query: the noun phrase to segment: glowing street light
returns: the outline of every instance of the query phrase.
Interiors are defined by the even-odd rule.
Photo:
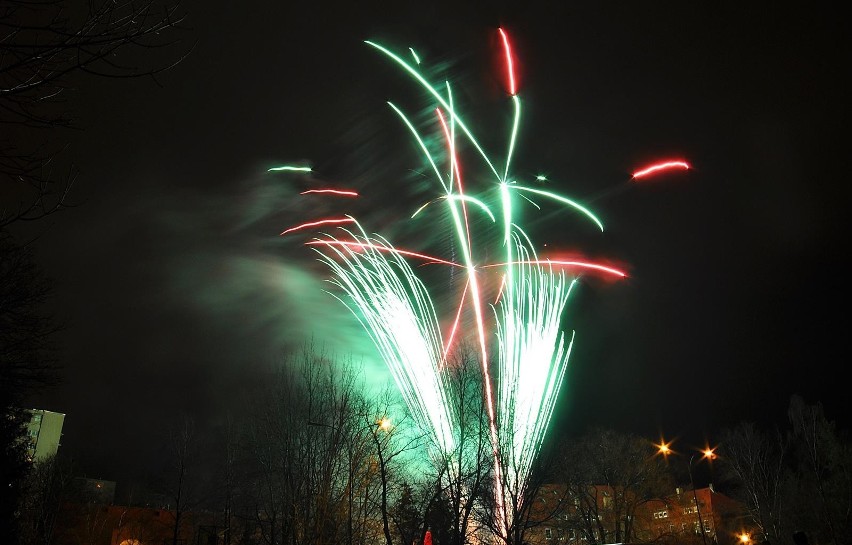
[[[689,462],[688,470],[690,481],[692,488],[698,521],[703,543],[706,545],[707,541],[704,527],[694,483],[692,471],[692,464],[695,457],[695,453],[691,455]],[[711,460],[715,458],[716,456],[712,449],[708,447],[701,451],[702,455],[700,459],[706,459]]]
[[[692,488],[695,507],[698,520],[699,530],[701,534],[704,545],[707,545],[707,540],[694,482],[692,470],[692,466],[697,453],[693,453],[690,457],[687,467],[691,486]],[[660,454],[667,458],[669,454],[675,453],[671,448],[671,444],[661,441],[660,444],[655,444]],[[713,448],[707,447],[700,451],[701,455],[699,460],[706,459],[711,461],[717,457]]]
[[[352,455],[353,449],[353,436],[350,434],[344,434],[342,430],[335,425],[320,422],[308,421],[307,425],[327,428],[333,431],[338,437],[345,436],[347,454],[348,468],[347,498],[348,506],[347,535],[347,545],[353,545],[353,491],[355,472]],[[354,431],[372,431],[372,437],[381,456],[381,444],[377,436],[379,430],[389,433],[392,429],[391,419],[385,416],[376,419],[375,426],[371,430],[369,425],[363,426],[358,430]]]

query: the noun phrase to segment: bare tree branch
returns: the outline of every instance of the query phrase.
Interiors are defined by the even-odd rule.
[[[55,175],[52,166],[62,149],[45,148],[42,144],[26,146],[21,141],[33,138],[33,130],[72,127],[64,101],[81,76],[124,78],[150,77],[158,84],[156,76],[180,63],[190,52],[175,35],[185,17],[179,11],[179,4],[161,4],[154,0],[91,0],[84,11],[65,0],[0,0],[0,227],[16,222],[40,219],[66,207],[75,172],[73,168],[66,174]],[[151,63],[149,55],[137,55],[143,50],[180,47],[179,53],[164,61]]]

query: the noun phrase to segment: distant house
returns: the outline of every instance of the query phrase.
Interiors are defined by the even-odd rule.
[[[175,513],[169,510],[152,508],[109,505],[101,505],[93,503],[71,503],[63,505],[52,540],[53,545],[77,545],[84,543],[91,545],[171,545],[175,538]],[[177,534],[177,544],[182,545],[221,545],[220,530],[215,524],[213,515],[205,513],[189,513],[184,513]]]
[[[88,477],[78,477],[74,479],[77,491],[87,502],[103,505],[113,505],[115,498],[116,486],[116,482],[108,480],[87,478]]]
[[[65,415],[61,413],[38,409],[30,409],[26,411],[30,417],[27,426],[28,456],[31,461],[39,461],[57,454],[60,444]]]
[[[716,491],[711,483],[709,487],[692,490],[678,489],[673,494],[660,499],[645,502],[636,516],[637,522],[641,517],[643,531],[648,538],[674,537],[691,536],[701,542],[716,543],[737,543],[740,535],[751,533],[745,517],[746,510],[743,505],[727,496]]]
[[[590,486],[582,498],[574,497],[564,485],[549,484],[541,487],[531,514],[527,540],[532,545],[580,545],[629,532],[632,539],[641,542],[718,545],[738,543],[740,535],[751,533],[745,514],[746,510],[740,503],[716,491],[712,486],[694,490],[677,489],[674,494],[660,498],[627,498],[617,490],[607,486]],[[591,532],[595,533],[592,540],[587,539]]]

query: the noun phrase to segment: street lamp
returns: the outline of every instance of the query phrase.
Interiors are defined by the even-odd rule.
[[[705,531],[694,481],[693,477],[692,468],[696,453],[693,453],[690,457],[687,467],[691,487],[692,487],[694,503],[698,520],[699,530],[702,537],[703,544],[707,545],[707,540]],[[674,452],[670,447],[670,443],[661,442],[657,447],[660,453],[665,457]],[[701,451],[701,456],[699,459],[713,460],[716,456],[713,449],[708,447]]]
[[[347,545],[353,545],[353,487],[355,476],[353,457],[353,433],[345,434],[335,425],[308,420],[307,425],[327,428],[333,431],[337,437],[345,437],[347,449],[348,474],[347,492],[348,490]],[[384,466],[385,462],[381,451],[382,443],[378,436],[379,430],[390,432],[393,428],[390,418],[384,416],[377,419],[372,425],[368,424],[355,430],[359,433],[365,431],[369,431],[377,449],[382,473],[382,510],[386,518],[387,489]],[[388,535],[387,522],[384,523],[386,536]]]
[[[386,439],[389,438],[392,427],[390,419],[385,416],[381,416],[375,423],[372,433],[378,458],[381,480],[381,508],[383,527],[383,532],[385,536],[386,545],[392,545],[392,540],[390,532],[390,526],[387,509],[388,492],[385,455],[382,444],[387,445],[386,440],[380,440],[378,434],[380,429],[386,432]]]
[[[707,541],[700,509],[692,473],[692,466],[695,455],[693,452],[689,460],[688,471],[693,493],[695,506],[698,519],[699,527],[704,545],[707,545]],[[708,448],[700,452],[702,455],[700,459],[705,459],[712,460],[716,456],[712,449]]]

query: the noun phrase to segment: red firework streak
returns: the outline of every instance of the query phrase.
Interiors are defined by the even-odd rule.
[[[674,160],[672,161],[667,161],[654,164],[635,172],[632,176],[633,179],[638,179],[650,176],[667,170],[676,169],[687,170],[691,168],[689,164],[684,161],[678,160]]]

